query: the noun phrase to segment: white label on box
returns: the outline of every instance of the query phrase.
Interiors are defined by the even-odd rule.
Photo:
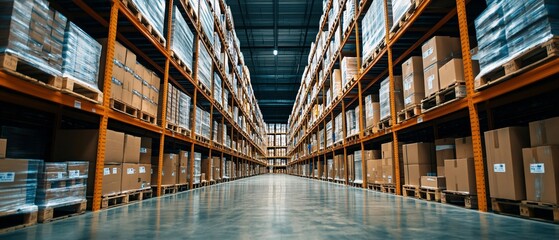
[[[104,175],[110,175],[111,173],[110,168],[104,168]]]
[[[63,173],[61,172],[59,172],[57,176],[57,179],[62,179],[63,177]]]
[[[80,176],[80,171],[78,170],[70,170],[69,173],[69,178],[76,178]]]
[[[502,173],[506,172],[506,168],[504,163],[499,163],[501,164],[494,164],[494,172],[498,173]]]
[[[427,49],[424,53],[423,51],[422,57],[424,58],[427,58],[429,56],[433,53],[433,49],[431,48]]]
[[[144,154],[147,153],[147,148],[140,148],[140,153]]]
[[[135,169],[133,168],[127,168],[127,174],[134,174],[135,173]]]
[[[530,173],[542,174],[545,173],[544,164],[545,163],[536,163],[534,164],[530,164]]]
[[[0,172],[0,183],[14,182],[15,178],[15,172]]]
[[[417,118],[417,123],[422,123],[423,122],[423,118],[421,116]]]
[[[175,171],[174,173],[173,171],[171,176],[175,176]]]
[[[75,108],[80,109],[81,109],[81,102],[76,100],[75,99],[74,106]]]
[[[433,82],[435,78],[434,73],[432,76],[431,74],[428,78],[428,82],[427,80],[428,84],[428,89],[433,89]]]
[[[408,90],[411,89],[412,84],[413,80],[414,79],[410,77],[410,78],[405,79],[404,82],[404,90]]]
[[[405,105],[410,104],[412,100],[412,96],[409,96],[405,98],[404,101]]]
[[[144,166],[140,166],[139,169],[139,173],[145,173],[146,171]]]
[[[117,174],[118,172],[118,168],[113,168],[112,172],[114,173],[112,174]]]

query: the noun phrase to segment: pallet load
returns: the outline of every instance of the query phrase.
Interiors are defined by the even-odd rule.
[[[347,0],[345,4],[345,9],[343,12],[342,19],[343,19],[342,23],[343,27],[342,28],[342,32],[344,35],[345,37],[345,34],[353,20],[355,16],[356,10],[356,0]]]
[[[334,144],[342,142],[343,138],[343,116],[341,116],[345,113],[340,113],[335,117],[334,124],[334,129],[333,142]]]
[[[403,88],[404,109],[398,115],[398,123],[408,119],[421,113],[421,102],[425,96],[424,80],[423,71],[423,65],[422,58],[418,56],[411,57],[402,64]]]
[[[219,73],[215,72],[214,74],[213,81],[213,94],[214,100],[220,105],[218,106],[222,106],[222,81]]]
[[[179,164],[179,156],[176,154],[164,154],[163,158],[163,162],[161,170],[161,186],[170,187],[174,186],[177,182],[177,172]],[[154,187],[158,185],[157,180],[158,182],[158,172],[159,170],[157,165],[152,165],[152,170],[153,168],[151,179],[151,185]]]
[[[212,158],[211,157],[207,157],[207,158],[202,159],[201,164],[201,173],[204,174],[205,177],[206,178],[201,180],[204,181],[211,182],[215,180],[214,178],[213,171],[214,166],[213,165],[214,162]]]
[[[65,28],[67,23],[67,19],[59,13],[53,10],[49,10],[49,5],[48,1],[40,0],[35,1],[27,0],[14,0],[10,1],[3,1],[0,8],[2,17],[0,23],[3,27],[2,33],[3,37],[0,40],[0,48],[2,68],[15,72],[39,78],[43,75],[49,75],[48,79],[37,79],[40,80],[51,80],[61,75],[62,65],[63,61],[62,54]],[[33,70],[27,71],[18,66],[25,64],[31,66]],[[51,84],[56,87],[60,88],[59,84]]]
[[[163,34],[164,32],[164,21],[165,9],[166,5],[164,0],[132,0],[131,2],[133,3],[135,8],[139,11],[139,17],[141,22],[147,21],[147,23],[149,26],[148,28],[155,31],[156,35],[164,42],[165,38]]]
[[[382,180],[383,184],[395,184],[396,180],[394,174],[395,169],[393,164],[394,160],[393,155],[394,146],[393,142],[389,142],[387,143],[383,143],[381,146],[381,153],[382,165],[381,163],[382,171]],[[397,147],[399,147],[400,151],[399,150],[400,156],[402,152],[402,146],[401,144]],[[402,156],[399,157],[402,159]]]
[[[332,75],[331,77],[333,86],[332,87],[332,93],[333,99],[335,99],[340,95],[343,93],[342,89],[344,85],[342,83],[342,73],[340,69],[335,69],[332,71]]]
[[[200,1],[200,10],[199,10],[202,29],[209,41],[208,43],[213,43],[214,21],[214,19],[212,11],[209,5],[208,1]]]
[[[421,186],[421,181],[422,176],[431,176],[435,175],[433,169],[431,162],[435,157],[435,153],[433,143],[421,142],[419,143],[406,144],[402,146],[403,152],[404,173],[405,177],[405,185],[408,186],[418,188]]]
[[[196,126],[195,133],[199,136],[204,138],[208,140],[210,139],[210,123],[209,121],[210,117],[210,113],[207,112],[203,110],[199,107],[197,105],[196,110]]]
[[[201,166],[202,157],[201,153],[195,152],[194,155],[194,175],[193,184],[200,184],[201,182],[201,175],[202,177]]]
[[[356,114],[356,112],[357,111],[359,106],[357,106],[357,109],[350,109],[345,112],[346,118],[345,117],[346,123],[345,125],[346,129],[346,133],[348,138],[355,135],[359,133],[358,126],[359,123],[357,118],[358,110]]]
[[[353,79],[354,81],[357,73],[358,73],[357,58],[355,57],[349,57],[345,56],[347,57],[343,57],[341,64],[341,73],[342,83],[341,85],[344,89],[348,87],[348,83],[349,85]]]
[[[194,35],[187,23],[178,7],[175,6],[173,14],[173,26],[171,46],[172,53],[173,57],[178,58],[180,64],[182,63],[186,67],[188,72],[192,74],[193,68],[193,59],[194,39]]]
[[[392,20],[391,31],[393,31],[399,26],[399,22],[401,21],[405,21],[406,19],[406,13],[415,5],[413,0],[391,0],[392,6]]]
[[[211,81],[212,75],[211,77],[212,69],[212,59],[209,53],[204,44],[200,40],[198,44],[198,51],[199,49],[198,58],[198,64],[199,64],[197,68],[198,70],[197,77],[199,85],[200,85],[207,94],[211,94],[210,90],[212,85],[211,86]]]
[[[363,29],[362,30],[362,41],[363,39],[362,48],[363,46],[362,55],[364,60],[362,63],[363,67],[367,66],[370,61],[376,56],[382,47],[386,45],[385,41],[386,31],[386,27],[384,5],[385,1],[381,0],[374,0],[371,4],[360,25]],[[390,0],[387,1],[388,9],[388,14],[389,26],[391,25],[392,17],[392,4]]]
[[[354,174],[353,183],[360,184],[364,183],[363,182],[363,173],[362,169],[363,153],[362,151],[355,151],[354,154]]]
[[[380,119],[380,106],[378,98],[378,95],[374,94],[370,94],[372,95],[367,95],[365,98],[365,123],[366,129],[370,129],[372,128],[374,134],[378,130],[377,126]]]
[[[331,147],[333,144],[333,139],[334,135],[332,127],[332,120],[331,120],[326,123],[326,147]]]
[[[66,213],[72,215],[84,213],[86,209],[86,186],[88,175],[89,162],[77,162],[45,162],[39,171],[38,178],[37,192],[35,202],[39,208],[38,219],[39,223],[54,220],[57,216],[54,215],[55,210],[57,214]]]
[[[394,95],[395,105],[395,112],[397,113],[403,109],[403,91],[402,80],[401,76],[393,76],[394,80],[394,91],[391,91],[390,86],[390,80],[391,79],[387,78],[380,83],[379,95],[380,115],[379,129],[384,129],[388,127],[392,126],[391,119],[391,102],[390,98],[392,94]]]
[[[475,20],[478,44],[478,52],[481,70],[475,81],[476,88],[482,87],[505,76],[532,64],[544,61],[552,55],[557,57],[556,43],[550,44],[552,49],[546,50],[546,43],[559,35],[557,6],[559,6],[558,2],[547,0],[521,1],[500,1],[493,1],[481,15]],[[542,52],[542,57],[538,57],[529,61],[529,58]]]

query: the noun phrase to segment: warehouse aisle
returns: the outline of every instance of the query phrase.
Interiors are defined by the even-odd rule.
[[[286,175],[262,175],[167,197],[148,200],[141,203],[77,217],[47,224],[42,224],[5,235],[0,235],[0,239],[153,239],[392,239],[423,238],[427,239],[458,238],[477,238],[492,239],[497,238],[530,239],[536,236],[540,239],[553,239],[559,236],[559,226],[492,214],[486,214],[444,205],[389,195]]]

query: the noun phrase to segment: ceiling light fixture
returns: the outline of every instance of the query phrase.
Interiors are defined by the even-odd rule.
[[[277,56],[278,54],[278,50],[274,49],[273,52],[274,56]]]

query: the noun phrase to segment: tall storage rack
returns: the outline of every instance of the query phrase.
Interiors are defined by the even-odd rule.
[[[284,142],[286,141],[287,133],[288,132],[284,131],[285,127],[281,128],[278,127],[285,124],[273,124],[268,123],[268,130],[267,134],[268,138],[268,143],[267,145],[268,153],[267,157],[268,161],[268,166],[272,171],[274,173],[286,173],[286,168],[288,159],[287,150],[287,144]],[[278,139],[285,139],[283,140],[278,141]],[[276,126],[272,128],[270,126]],[[273,152],[273,154],[270,153]]]
[[[104,79],[102,104],[62,92],[28,81],[24,81],[22,77],[0,71],[0,93],[2,101],[12,105],[47,112],[55,116],[54,136],[65,118],[77,119],[78,125],[98,127],[99,133],[97,153],[95,172],[89,175],[95,178],[91,209],[95,211],[101,208],[101,193],[107,129],[111,128],[160,140],[154,149],[158,164],[157,181],[157,196],[162,194],[161,186],[163,157],[167,150],[185,150],[190,152],[190,175],[194,175],[194,151],[203,152],[210,156],[220,157],[234,163],[237,178],[263,173],[266,165],[264,143],[265,126],[259,109],[256,103],[252,90],[248,76],[235,66],[227,67],[217,61],[217,56],[211,52],[213,69],[222,77],[222,88],[228,90],[229,107],[236,106],[240,109],[239,116],[243,115],[246,122],[244,130],[233,117],[231,111],[217,103],[210,93],[199,84],[197,78],[197,58],[200,41],[208,48],[213,50],[213,46],[204,35],[200,18],[191,1],[169,0],[165,2],[164,39],[153,32],[152,27],[143,20],[141,15],[128,0],[85,1],[80,0],[50,1],[50,5],[65,15],[94,38],[108,38],[105,64],[103,73]],[[161,78],[160,100],[158,122],[154,124],[146,122],[114,110],[110,107],[112,64],[116,40],[137,55],[138,61],[154,70]],[[193,69],[186,69],[171,55],[172,17],[174,7],[177,7],[190,26],[195,36]],[[167,106],[168,82],[193,98],[193,104],[191,126],[192,131],[182,134],[168,129],[165,110]],[[217,122],[227,125],[227,133],[238,146],[228,146],[222,141],[208,141],[197,137],[195,133],[196,106],[201,106],[210,111],[210,123]],[[237,50],[239,62],[244,66],[241,53],[234,41],[227,41],[224,29],[234,31],[232,20],[228,14],[223,27],[219,20],[223,16],[217,16],[213,10],[215,29],[220,41],[224,46],[233,45]],[[211,6],[223,13],[228,12],[224,1],[211,1]],[[225,80],[229,74],[238,80],[239,94],[235,92],[231,82]],[[221,53],[231,64],[233,57],[226,48]],[[191,177],[188,187],[192,188],[194,184]],[[247,142],[242,150],[240,142]]]
[[[339,49],[335,50],[335,61],[324,68],[320,67],[325,54],[322,54],[315,70],[306,72],[310,79],[309,83],[302,82],[289,122],[289,154],[291,158],[288,169],[290,173],[301,175],[301,166],[310,166],[321,164],[335,155],[343,155],[343,163],[347,165],[347,152],[368,149],[379,149],[381,143],[393,142],[393,157],[395,189],[397,195],[402,195],[402,163],[399,142],[422,141],[426,135],[432,140],[455,135],[472,136],[478,202],[480,211],[488,211],[487,169],[484,158],[482,132],[502,127],[512,126],[559,115],[556,106],[557,100],[553,100],[553,92],[557,90],[556,80],[559,75],[559,59],[555,58],[527,69],[518,74],[508,76],[506,81],[483,89],[476,89],[474,85],[474,76],[470,50],[476,46],[474,21],[485,8],[485,1],[465,0],[448,1],[426,0],[411,0],[413,7],[405,13],[404,19],[397,23],[394,31],[386,20],[386,43],[376,50],[372,58],[363,59],[361,55],[361,21],[373,1],[369,0],[354,1],[356,10],[347,31],[340,34],[342,39]],[[380,81],[388,77],[390,81],[390,93],[395,91],[395,76],[401,73],[400,65],[411,56],[421,56],[421,45],[432,37],[440,35],[460,37],[466,87],[466,96],[423,113],[397,124],[394,94],[390,96],[391,115],[390,120],[391,126],[375,132],[364,128],[364,121],[361,117],[358,122],[360,129],[358,139],[348,139],[344,128],[342,143],[316,151],[307,151],[308,146],[312,141],[311,137],[323,132],[325,139],[327,125],[338,113],[343,112],[350,107],[358,106],[361,114],[365,108],[363,101],[366,95],[378,90]],[[332,86],[330,79],[320,83],[319,72],[324,71],[324,78],[328,79],[333,69],[341,63],[341,56],[356,56],[359,70],[353,81],[343,88],[340,97],[333,97],[331,106],[327,108],[314,120],[311,114],[313,104],[324,104],[327,87]],[[340,23],[347,0],[336,1],[328,0],[325,9],[319,32],[334,28]],[[327,27],[328,13],[338,2],[340,11],[335,17],[334,27]],[[311,50],[309,60],[321,50],[314,46]],[[330,30],[326,43],[335,37],[335,33]],[[367,176],[367,166],[362,161],[363,176]],[[314,85],[318,85],[318,92],[315,96],[311,94]],[[385,13],[391,7],[384,1]],[[326,52],[329,44],[325,44],[322,53]],[[367,189],[367,181],[363,181],[362,187]]]

